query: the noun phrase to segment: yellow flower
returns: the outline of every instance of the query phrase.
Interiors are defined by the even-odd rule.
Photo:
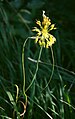
[[[43,11],[43,21],[42,22],[38,21],[40,20],[36,21],[36,23],[39,27],[40,28],[34,27],[33,31],[36,31],[37,33],[35,41],[35,43],[39,43],[39,45],[47,48],[51,47],[55,42],[56,40],[56,38],[52,35],[50,33],[51,30],[56,29],[55,24],[51,24],[51,20],[49,19],[50,18],[45,15],[45,11]]]

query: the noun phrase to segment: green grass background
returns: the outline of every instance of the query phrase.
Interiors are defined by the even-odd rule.
[[[48,119],[52,117],[54,119],[74,119],[75,117],[75,63],[75,4],[74,0],[70,1],[71,0],[62,0],[64,1],[56,0],[1,0],[0,3],[0,118],[3,119],[18,119],[22,118],[27,119]],[[45,90],[44,88],[47,84],[50,78],[52,70],[52,58],[51,51],[52,50],[43,48],[39,65],[38,71],[36,75],[36,77],[33,83],[29,89],[26,93],[28,97],[26,112],[24,116],[25,117],[19,117],[17,112],[23,113],[23,106],[17,104],[15,107],[16,93],[16,89],[15,84],[18,86],[19,90],[19,100],[23,101],[24,102],[25,100],[23,94],[22,87],[23,89],[23,81],[22,60],[22,50],[23,44],[26,38],[29,37],[36,35],[32,32],[33,27],[36,26],[35,21],[36,23],[36,19],[38,19],[42,20],[42,11],[45,10],[47,15],[52,21],[56,25],[57,29],[53,34],[56,38],[57,42],[53,45],[54,59],[55,60],[54,73],[52,79],[48,86],[47,86]],[[35,44],[33,39],[29,39],[25,47],[25,53],[24,51],[25,56],[24,60],[25,64],[26,88],[29,86],[34,76],[36,68],[38,56],[39,56],[40,48],[37,44]],[[15,117],[13,117],[13,112],[15,109]]]

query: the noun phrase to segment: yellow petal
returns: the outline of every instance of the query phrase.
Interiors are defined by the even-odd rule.
[[[49,45],[49,46],[53,46],[51,45],[54,44],[56,40],[56,38],[52,35],[50,34],[49,42],[50,40]]]
[[[39,38],[38,35],[35,40],[35,43],[37,43]]]
[[[39,37],[41,35],[41,31],[36,27],[33,27],[35,28],[31,31],[35,31],[38,32]]]
[[[50,30],[53,30],[55,26],[55,24],[53,24],[49,27],[51,27]]]
[[[37,23],[41,28],[41,23],[38,19],[38,21],[36,21],[36,25]]]

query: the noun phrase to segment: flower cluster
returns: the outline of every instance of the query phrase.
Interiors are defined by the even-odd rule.
[[[43,11],[43,21],[42,22],[38,21],[40,20],[36,21],[36,23],[39,27],[40,28],[34,27],[33,31],[36,31],[37,33],[35,41],[37,43],[39,43],[39,45],[44,47],[48,48],[52,46],[56,40],[56,38],[52,35],[50,33],[51,30],[56,29],[55,24],[51,24],[51,20],[49,19],[50,18],[45,15],[45,11]]]

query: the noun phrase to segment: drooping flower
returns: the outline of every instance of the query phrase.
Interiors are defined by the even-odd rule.
[[[39,43],[39,45],[47,48],[51,47],[55,42],[56,40],[56,38],[52,35],[50,33],[51,30],[56,29],[55,24],[51,24],[51,20],[49,19],[50,18],[45,15],[45,11],[43,11],[43,21],[41,22],[38,20],[37,19],[36,23],[39,27],[40,28],[34,27],[35,28],[31,31],[36,31],[37,33],[35,41],[35,43]]]

